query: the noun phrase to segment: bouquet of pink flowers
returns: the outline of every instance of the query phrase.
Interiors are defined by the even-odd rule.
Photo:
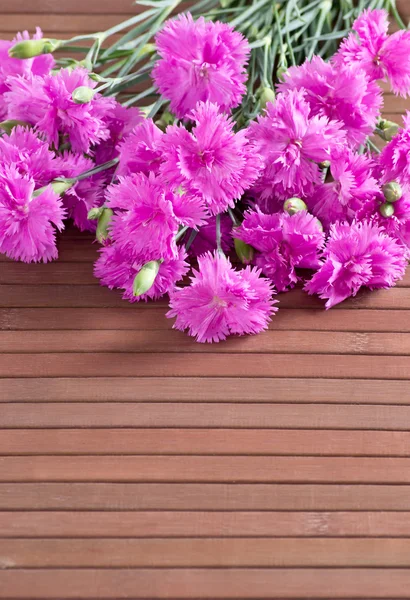
[[[410,30],[388,34],[388,16],[385,10],[365,10],[355,21],[352,30],[328,62],[314,54],[301,65],[280,68],[276,92],[261,79],[255,113],[245,118],[240,108],[247,86],[250,46],[246,38],[229,24],[183,14],[166,22],[154,39],[157,56],[150,73],[161,100],[146,110],[120,103],[110,92],[119,83],[92,71],[93,63],[72,61],[67,67],[58,69],[52,53],[62,45],[58,40],[43,39],[39,29],[32,40],[25,31],[13,42],[0,42],[0,115],[3,134],[0,139],[0,252],[25,263],[57,259],[56,230],[62,230],[67,217],[81,230],[94,231],[101,247],[94,273],[103,285],[122,290],[124,300],[133,302],[169,296],[169,318],[175,318],[174,328],[186,330],[200,342],[217,342],[232,334],[255,334],[265,329],[278,307],[274,295],[302,284],[307,293],[320,295],[328,309],[364,288],[389,288],[403,277],[410,252],[410,112],[401,126],[381,119],[382,93],[378,80],[388,81],[393,92],[406,97],[410,92]],[[386,142],[381,152],[372,137],[375,133]]]

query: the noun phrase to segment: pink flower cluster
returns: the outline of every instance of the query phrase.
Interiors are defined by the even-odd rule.
[[[290,67],[277,87],[277,96],[255,120],[240,129],[231,113],[244,96],[250,47],[246,39],[229,25],[184,15],[168,21],[156,39],[159,58],[151,74],[175,121],[164,129],[137,108],[125,108],[111,97],[99,94],[97,84],[83,66],[57,70],[50,55],[23,60],[8,57],[13,42],[0,42],[0,113],[10,130],[0,138],[0,251],[16,260],[47,261],[57,257],[56,232],[64,227],[64,219],[69,217],[80,230],[95,231],[102,244],[94,273],[103,285],[121,290],[124,299],[132,302],[170,296],[169,318],[175,318],[174,328],[185,330],[199,342],[217,342],[231,335],[254,334],[266,329],[277,308],[273,295],[301,284],[307,292],[327,300],[327,309],[363,289],[388,288],[402,278],[410,255],[410,112],[405,116],[403,126],[378,155],[367,140],[381,125],[382,92],[376,80],[388,79],[395,94],[410,95],[410,31],[388,35],[387,12],[376,10],[363,12],[329,63],[316,56],[299,66]],[[234,250],[245,268],[234,264],[228,256]],[[178,285],[189,272],[194,264],[190,280]],[[30,39],[26,31],[16,41]]]

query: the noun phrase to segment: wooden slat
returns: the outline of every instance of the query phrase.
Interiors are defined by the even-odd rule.
[[[61,599],[61,591],[64,590],[64,598],[94,599],[104,593],[103,598],[119,600],[123,598],[176,598],[180,599],[205,598],[212,600],[234,598],[250,599],[263,598],[329,598],[336,599],[357,597],[369,599],[386,598],[386,589],[390,599],[407,597],[410,586],[410,569],[340,569],[330,568],[319,572],[314,569],[265,569],[163,569],[52,569],[0,571],[0,598],[15,599],[25,599],[34,591],[43,599]]]
[[[1,405],[0,420],[0,427],[4,428],[95,427],[108,427],[205,428],[279,428],[340,429],[410,430],[410,406],[329,404],[267,404],[197,403],[81,403],[5,403]],[[239,444],[236,452],[243,454],[242,448]],[[260,434],[253,432],[255,438]]]
[[[409,512],[362,511],[358,512],[335,511],[331,512],[315,511],[263,511],[191,511],[123,511],[119,512],[83,511],[68,512],[64,511],[26,511],[0,512],[0,538],[9,540],[13,538],[23,538],[26,543],[28,538],[92,538],[99,539],[146,538],[204,538],[257,537],[261,538],[274,537],[302,537],[323,538],[336,537],[373,538],[390,536],[399,538],[408,537],[410,533]],[[9,541],[0,541],[0,556],[7,556],[7,552],[1,550],[8,547]],[[87,566],[80,558],[70,566],[80,565]],[[410,558],[408,550],[402,557],[407,562]],[[117,566],[125,566],[125,562],[120,562]],[[293,540],[294,546],[301,542]],[[41,566],[41,562],[37,562],[35,566]],[[366,555],[361,560],[366,561]],[[405,543],[410,544],[408,538]]]
[[[52,332],[48,331],[0,332],[0,352],[24,353],[96,352],[173,352],[214,353],[216,348],[209,344],[199,344],[184,333],[167,330],[159,331],[125,331],[105,330],[89,332],[74,329],[68,332],[58,331]],[[231,337],[217,349],[222,354],[234,352],[251,353],[288,354],[296,353],[386,355],[410,355],[410,333],[378,333],[295,331],[270,331],[256,336]]]
[[[52,32],[56,34],[76,31],[77,35],[91,33],[97,31],[104,31],[143,11],[142,6],[135,5],[135,10],[129,10],[127,14],[108,14],[102,9],[97,13],[87,16],[74,13],[68,14],[54,14],[51,12],[39,15],[26,13],[23,20],[21,14],[8,12],[7,17],[2,19],[1,27],[2,31],[9,32],[13,34],[20,30],[24,22],[24,28],[31,32],[35,30],[37,26],[41,26],[46,35]],[[9,6],[14,10],[14,6]]]
[[[210,539],[156,539],[40,540],[0,540],[0,566],[8,569],[31,568],[68,568],[77,567],[80,563],[83,568],[136,567],[295,567],[410,567],[410,539],[404,539],[260,539],[214,539]]]
[[[135,304],[123,301],[118,290],[110,290],[104,287],[79,285],[75,286],[63,285],[0,285],[0,307],[4,308],[19,307],[48,307],[52,308],[63,307],[88,307],[92,308],[105,307],[118,307],[135,309]],[[349,298],[331,310],[350,309],[410,309],[410,288],[391,288],[393,289],[371,291],[363,289],[356,298]],[[282,308],[295,308],[324,309],[324,302],[315,296],[310,296],[301,289],[294,289],[288,293],[277,295]],[[169,302],[162,299],[156,302],[156,306],[166,308]],[[152,306],[152,303],[139,302],[138,307]]]
[[[244,359],[242,354],[223,354],[226,359],[222,362],[218,353],[199,354],[182,353],[178,354],[166,353],[139,354],[133,353],[95,353],[81,354],[65,353],[53,354],[4,354],[0,356],[0,377],[74,377],[79,373],[87,377],[100,376],[160,376],[199,376],[256,377],[291,377],[295,375],[295,364],[298,377],[309,377],[330,378],[341,377],[356,378],[409,379],[410,358],[406,356],[365,356],[301,354],[278,355],[274,360],[269,354],[251,354]]]
[[[167,319],[165,307],[160,307],[155,304],[150,304],[141,308],[141,304],[131,306],[127,303],[122,301],[121,308],[0,308],[0,330],[18,330],[27,331],[50,330],[135,330],[146,331],[172,329],[173,320]],[[396,310],[360,310],[360,320],[357,312],[347,309],[331,310],[291,309],[281,308],[272,320],[269,329],[276,331],[333,331],[368,332],[410,332],[410,311]],[[220,344],[217,351],[225,345]]]
[[[236,456],[56,456],[0,457],[0,482],[34,482],[45,481],[135,482],[257,482],[334,483],[410,483],[410,459],[406,458],[308,457],[268,456]]]
[[[365,404],[410,404],[410,387],[407,381],[372,379],[374,380],[319,379],[263,378],[265,379],[224,377],[223,381],[218,377],[180,377],[142,378],[102,377],[92,378],[82,377],[80,378],[6,378],[1,380],[0,391],[0,402],[18,401],[27,402],[50,402],[61,401],[68,402],[117,401],[188,402],[245,402],[268,403],[278,402],[295,403],[325,403],[336,404],[340,403]]]
[[[63,511],[155,511],[158,515],[157,511],[204,511],[208,513],[218,511],[401,511],[410,511],[410,485],[354,484],[293,484],[190,483],[71,483],[0,483],[0,510],[13,511],[20,510]],[[406,521],[398,513],[402,528]],[[92,513],[90,512],[90,523],[92,523]],[[261,519],[264,528],[264,514]],[[390,527],[385,533],[389,535]],[[201,523],[199,518],[195,524]],[[161,523],[159,517],[156,522]]]
[[[31,455],[44,454],[57,455],[96,454],[100,455],[147,454],[160,455],[171,454],[215,454],[280,455],[357,456],[410,456],[410,433],[399,431],[342,431],[322,429],[322,422],[318,424],[319,434],[316,430],[264,429],[253,430],[211,429],[112,429],[112,421],[109,421],[110,429],[49,429],[32,430],[26,429],[0,430],[0,455]],[[377,426],[386,426],[386,421],[381,419]],[[342,426],[334,417],[336,427]],[[280,418],[279,423],[274,425],[280,428]],[[100,408],[103,413],[105,407]]]
[[[31,14],[35,13],[38,19],[43,19],[45,15],[52,14],[102,14],[100,13],[121,15],[121,19],[130,13],[136,13],[140,7],[131,0],[91,0],[87,0],[86,3],[80,0],[65,0],[61,2],[53,0],[37,0],[28,6],[26,0],[13,0],[12,4],[7,0],[0,0],[0,14],[4,12],[7,16],[5,20],[10,18],[10,9],[15,13],[21,13],[22,25],[26,28],[28,8]]]

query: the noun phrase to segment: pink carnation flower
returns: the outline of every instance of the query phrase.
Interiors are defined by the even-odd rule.
[[[10,57],[8,53],[9,49],[18,42],[30,39],[30,35],[26,30],[18,34],[12,41],[6,40],[0,40],[0,120],[4,120],[7,115],[7,103],[4,94],[9,88],[7,80],[9,76],[19,76],[26,77],[32,75],[37,75],[41,77],[49,73],[55,65],[54,57],[50,54],[41,55],[30,59],[23,60]],[[37,27],[32,39],[41,39],[43,36],[41,29]]]
[[[307,202],[310,210],[322,223],[327,228],[336,221],[346,221],[351,222],[355,219],[360,219],[371,216],[375,211],[378,205],[378,198],[381,192],[377,181],[373,176],[374,162],[369,156],[356,154],[347,150],[333,158],[331,162],[330,171],[333,181],[317,185]]]
[[[341,302],[350,296],[355,296],[359,290],[363,286],[373,289],[390,287],[403,277],[407,266],[406,251],[396,240],[388,236],[377,224],[365,221],[350,224],[344,223],[331,225],[330,236],[326,246],[324,263],[305,287],[309,294],[318,294],[320,298],[327,299],[326,305],[327,309]]]
[[[257,207],[256,211],[246,211],[244,220],[240,227],[235,231],[235,236],[247,243],[258,251],[255,257],[255,262],[265,275],[270,278],[278,292],[286,291],[295,285],[300,279],[296,272],[296,268],[316,269],[320,266],[319,255],[324,243],[324,235],[320,224],[317,219],[305,211],[299,212],[291,216],[286,213],[263,214]]]
[[[17,169],[21,175],[27,175],[35,181],[36,187],[41,187],[48,183],[53,179],[55,166],[54,153],[50,151],[48,145],[36,136],[32,129],[18,126],[11,131],[10,135],[4,134],[0,139],[0,159],[3,164],[13,165]]]
[[[335,65],[342,65],[357,64],[363,69],[371,80],[389,80],[394,93],[404,96],[410,94],[410,31],[401,30],[388,36],[389,23],[387,10],[365,10],[358,18],[353,25],[354,33],[350,33],[342,43],[334,59]]]
[[[194,270],[190,285],[170,292],[170,310],[166,316],[170,318],[176,317],[174,328],[181,330],[188,329],[189,335],[196,337],[198,342],[217,342],[225,339],[229,334],[254,334],[266,329],[273,313],[277,310],[273,305],[271,284],[268,280],[260,277],[260,270],[249,267],[239,271],[233,269],[229,260],[224,255],[207,253],[198,258],[199,271]]]
[[[217,214],[226,211],[228,207],[233,207],[235,202],[255,181],[261,168],[261,159],[253,145],[248,142],[244,130],[234,133],[232,120],[219,112],[217,105],[206,102],[198,105],[191,115],[195,123],[192,132],[188,132],[184,127],[169,126],[159,146],[163,154],[163,162],[160,169],[163,179],[175,188],[179,186],[195,195],[202,196],[212,214]]]
[[[217,249],[216,240],[216,217],[211,217],[199,230],[189,249],[189,253],[194,256],[198,256],[207,252],[212,252]],[[230,251],[233,245],[232,228],[232,221],[229,215],[222,214],[220,218],[221,242],[222,250],[227,253]],[[188,241],[189,235],[188,233],[184,240],[184,241]]]
[[[312,192],[314,185],[320,182],[320,171],[317,163],[329,159],[346,139],[340,123],[333,122],[322,116],[309,116],[310,108],[304,97],[303,89],[279,94],[274,104],[268,102],[265,115],[260,117],[249,126],[249,136],[264,159],[265,167],[253,190],[261,207],[268,211],[281,208],[284,200],[293,196],[303,196]]]
[[[383,149],[379,157],[379,164],[382,174],[382,183],[387,183],[394,180],[398,181],[401,185],[410,191],[410,111],[407,111],[403,119],[404,125],[393,138]]]
[[[162,154],[159,148],[159,143],[164,134],[154,123],[151,119],[145,119],[133,129],[131,133],[125,137],[123,141],[118,147],[120,160],[117,171],[117,175],[129,175],[133,173],[142,172],[146,174],[150,172],[157,174],[159,169],[162,158]]]
[[[0,174],[0,252],[15,260],[26,262],[49,261],[58,257],[55,238],[55,228],[62,230],[65,215],[61,200],[57,194],[49,187],[37,197],[33,197],[35,183],[33,179],[23,176],[12,166],[3,168]]]
[[[374,131],[383,102],[382,93],[379,87],[376,83],[369,80],[363,70],[356,64],[344,67],[336,66],[326,62],[318,56],[314,56],[311,61],[307,61],[301,66],[290,67],[284,76],[284,82],[278,86],[281,91],[292,89],[305,89],[306,99],[309,103],[312,115],[320,115],[342,123],[347,133],[347,140],[352,147],[356,148],[365,142],[366,138]]]
[[[249,44],[242,34],[233,30],[230,25],[218,22],[206,21],[201,17],[195,22],[190,14],[181,14],[176,18],[168,21],[156,37],[156,45],[160,58],[153,70],[152,76],[162,95],[170,101],[171,110],[181,119],[187,116],[199,101],[209,101],[217,103],[222,111],[227,111],[231,108],[239,105],[246,89],[244,84],[246,80],[246,65],[250,52]]]
[[[118,146],[131,132],[136,126],[144,120],[142,111],[138,108],[133,107],[128,108],[113,99],[113,109],[106,114],[103,119],[109,131],[109,138],[101,142],[95,149],[95,160],[96,164],[101,164],[109,161],[118,156]]]
[[[141,173],[126,177],[121,177],[118,184],[110,186],[107,190],[107,206],[117,211],[112,220],[110,231],[113,240],[120,248],[139,256],[146,262],[155,259],[175,257],[177,251],[175,238],[180,225],[198,226],[203,222],[204,212],[199,210],[197,198],[186,199],[166,189],[159,180],[152,176],[148,178]]]
[[[80,67],[74,69],[61,69],[57,74],[27,79],[16,77],[8,79],[10,91],[5,94],[9,107],[8,118],[27,121],[35,126],[37,131],[44,135],[48,142],[58,148],[60,144],[60,135],[65,136],[71,145],[73,151],[89,153],[92,146],[109,138],[110,133],[106,123],[107,114],[113,110],[114,104],[112,99],[104,97],[97,93],[88,103],[78,104],[71,98],[74,90],[80,87],[94,88],[96,83],[90,79],[86,70]]]
[[[135,297],[133,293],[133,284],[136,276],[146,261],[142,260],[131,253],[124,251],[115,244],[100,248],[100,256],[95,264],[94,270],[94,274],[100,281],[101,285],[105,285],[111,289],[118,288],[123,290],[123,299],[133,302],[150,299],[155,300],[170,292],[175,286],[176,282],[180,281],[186,274],[189,269],[189,264],[185,261],[186,255],[182,247],[179,247],[174,258],[167,258],[161,262],[157,276],[152,287],[143,295]]]
[[[94,232],[96,228],[96,221],[90,221],[87,216],[90,209],[101,206],[104,200],[104,189],[107,175],[103,172],[77,182],[65,192],[63,199],[64,206],[67,210],[67,216],[73,220],[76,227],[81,231],[89,231]],[[54,160],[55,177],[69,178],[77,176],[94,167],[93,161],[82,154],[77,154],[67,151]]]

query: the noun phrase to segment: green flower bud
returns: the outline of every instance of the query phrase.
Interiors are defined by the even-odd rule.
[[[69,189],[74,185],[75,181],[74,179],[70,179],[57,179],[53,181],[49,184],[52,188],[54,192],[61,196]],[[33,192],[33,197],[36,197],[43,193],[47,188],[49,186],[43,186]]]
[[[283,208],[289,215],[293,215],[301,211],[307,210],[307,206],[303,200],[299,198],[295,197],[292,197],[284,202]]]
[[[254,248],[248,244],[239,239],[235,237],[234,240],[234,245],[236,253],[238,257],[243,264],[249,264],[252,262],[254,255]]]
[[[13,128],[17,126],[31,127],[31,126],[28,122],[17,120],[8,120],[0,122],[0,128],[4,130],[7,134],[10,134]]]
[[[104,206],[100,206],[102,207],[97,207],[90,209],[87,215],[88,220],[97,220],[102,214],[104,210]]]
[[[146,263],[140,270],[135,277],[133,284],[133,293],[135,297],[140,296],[145,293],[151,288],[154,283],[159,271],[161,261],[156,260]]]
[[[379,210],[382,216],[388,218],[394,215],[395,210],[393,204],[386,202],[379,207]]]
[[[269,87],[262,87],[260,93],[260,106],[261,110],[265,109],[268,102],[274,103],[275,99],[275,92]]]
[[[8,50],[9,57],[20,59],[25,59],[35,57],[44,54],[52,53],[61,46],[62,42],[61,40],[44,38],[41,39],[25,40],[18,42]]]
[[[80,104],[85,104],[89,102],[94,98],[95,92],[92,88],[85,86],[81,86],[77,88],[72,92],[72,99],[75,103]]]
[[[288,71],[288,67],[283,65],[278,68],[276,72],[276,76],[279,81],[283,81],[284,79],[283,75]]]
[[[329,168],[331,163],[330,162],[329,160],[326,160],[319,163],[319,166],[323,169]]]
[[[391,141],[392,139],[397,133],[399,129],[399,125],[392,121],[384,120],[380,120],[378,124],[378,132],[380,136],[386,141]]]
[[[383,185],[382,190],[385,198],[387,202],[393,203],[397,201],[402,197],[403,193],[401,186],[395,181],[393,181]]]
[[[108,231],[108,227],[111,221],[113,214],[113,210],[109,208],[104,207],[102,212],[98,219],[97,227],[96,232],[96,237],[99,242],[102,243],[109,237]]]

